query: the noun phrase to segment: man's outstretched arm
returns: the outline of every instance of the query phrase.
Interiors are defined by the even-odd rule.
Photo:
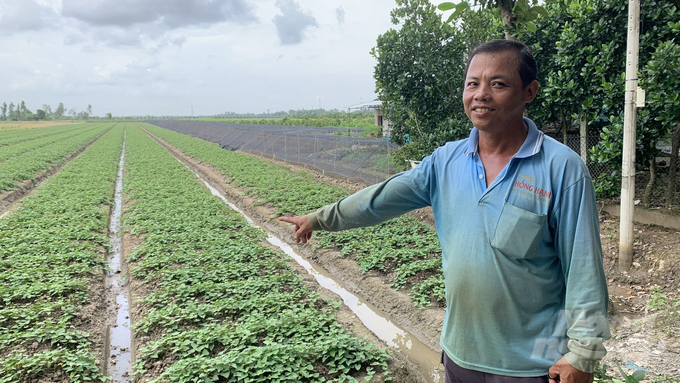
[[[375,225],[415,209],[430,205],[429,184],[428,185],[429,175],[422,163],[418,168],[393,176],[381,183],[370,186],[333,204],[325,206],[315,212],[305,215],[293,217],[279,217],[279,221],[295,224],[294,238],[297,243],[306,243],[311,237],[314,230],[336,231]]]

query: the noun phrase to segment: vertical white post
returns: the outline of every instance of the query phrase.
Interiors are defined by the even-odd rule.
[[[587,139],[587,120],[584,114],[580,116],[580,152],[582,160],[587,164],[588,162]]]
[[[636,92],[638,84],[637,70],[638,66],[639,42],[639,26],[640,4],[639,0],[629,0],[627,48],[624,126],[621,197],[619,259],[619,270],[628,271],[632,265],[634,236],[633,229],[635,180],[636,119],[637,120]]]

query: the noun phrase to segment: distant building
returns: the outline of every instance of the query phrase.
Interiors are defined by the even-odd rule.
[[[374,113],[374,120],[375,126],[380,126],[383,137],[391,137],[391,131],[389,127],[389,121],[383,117],[382,101],[378,100],[374,100],[369,102],[353,105],[348,107],[348,111],[360,109],[373,109]]]

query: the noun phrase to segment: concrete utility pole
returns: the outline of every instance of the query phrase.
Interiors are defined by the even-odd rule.
[[[628,271],[632,265],[634,234],[633,226],[634,210],[635,174],[636,126],[637,114],[636,95],[638,84],[637,70],[638,66],[639,40],[640,0],[629,0],[627,47],[626,74],[624,121],[621,199],[620,216],[619,271]]]

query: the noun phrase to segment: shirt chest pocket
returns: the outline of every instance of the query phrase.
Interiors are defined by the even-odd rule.
[[[511,257],[522,259],[529,259],[534,257],[540,240],[543,227],[546,221],[547,216],[534,213],[514,206],[506,202],[501,213],[494,235],[491,242],[492,247]]]

